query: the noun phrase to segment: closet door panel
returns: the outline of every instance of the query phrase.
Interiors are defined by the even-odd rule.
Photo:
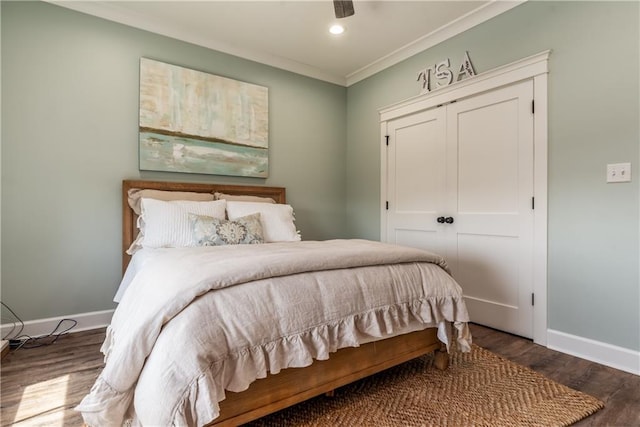
[[[447,205],[456,221],[448,231],[447,250],[454,277],[463,288],[472,321],[527,337],[532,337],[533,310],[531,304],[532,283],[533,212],[531,208],[531,199],[533,195],[533,116],[530,109],[533,92],[532,82],[527,81],[483,94],[449,105],[447,112]]]
[[[444,248],[440,234],[441,230],[436,220],[437,215],[441,211],[444,200],[444,166],[442,159],[444,155],[445,129],[443,109],[435,109],[418,113],[389,122],[388,126],[389,142],[387,157],[389,208],[387,212],[387,240],[394,243],[436,251],[442,253]]]
[[[458,196],[457,205],[459,213],[469,212],[478,213],[482,212],[491,213],[499,212],[512,213],[518,211],[518,164],[517,160],[518,146],[512,142],[518,140],[518,100],[511,99],[493,104],[481,106],[457,113],[458,177]],[[491,126],[496,117],[500,117],[500,126]]]

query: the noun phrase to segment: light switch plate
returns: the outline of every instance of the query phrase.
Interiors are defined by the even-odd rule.
[[[618,163],[616,164],[607,164],[607,183],[624,182],[631,182],[631,163]]]

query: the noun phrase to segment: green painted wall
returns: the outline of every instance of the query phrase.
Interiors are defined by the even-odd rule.
[[[134,178],[286,186],[289,202],[295,206],[298,226],[306,240],[344,236],[345,209],[346,88],[341,87],[72,11],[42,2],[1,2],[2,94],[2,201],[2,299],[25,320],[75,314],[114,308],[112,299],[120,279],[121,210],[120,189],[122,179]],[[270,112],[270,177],[262,179],[146,172],[138,172],[138,102],[140,57],[146,57],[269,87]]]
[[[639,4],[635,2],[529,2],[346,89],[253,62],[42,3],[1,2],[2,143],[1,170],[2,299],[27,320],[114,308],[111,300],[120,278],[120,180],[135,178],[286,186],[305,239],[343,237],[380,238],[380,152],[378,108],[417,95],[416,71],[447,57],[456,65],[467,49],[479,73],[551,48],[549,84],[549,328],[636,350],[640,349],[639,231],[639,49]],[[213,176],[138,172],[137,163],[138,60],[142,56],[266,86],[270,92],[270,176],[267,180]],[[629,184],[604,184],[605,164],[631,161],[635,180]]]
[[[640,68],[639,2],[540,2],[530,1],[350,87],[347,100],[347,217],[350,236],[378,239],[380,235],[380,150],[378,109],[418,94],[417,71],[450,57],[454,66],[459,66],[464,50],[469,51],[477,72],[482,72],[551,48],[549,83],[548,202],[548,322],[551,329],[635,350],[640,350],[639,222],[640,142],[639,120]],[[606,163],[632,162],[633,183],[605,184]]]

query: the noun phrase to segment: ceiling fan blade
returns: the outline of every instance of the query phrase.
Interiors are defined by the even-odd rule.
[[[336,18],[342,18],[354,15],[354,8],[352,0],[333,0]]]

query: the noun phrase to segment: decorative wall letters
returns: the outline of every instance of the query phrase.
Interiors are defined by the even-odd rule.
[[[454,75],[450,68],[451,64],[449,57],[447,59],[437,63],[432,67],[426,68],[418,72],[417,82],[420,82],[421,88],[421,93],[425,93],[442,87],[447,86],[453,82]],[[466,77],[471,77],[476,75],[468,52],[465,52],[455,80],[458,81]]]

